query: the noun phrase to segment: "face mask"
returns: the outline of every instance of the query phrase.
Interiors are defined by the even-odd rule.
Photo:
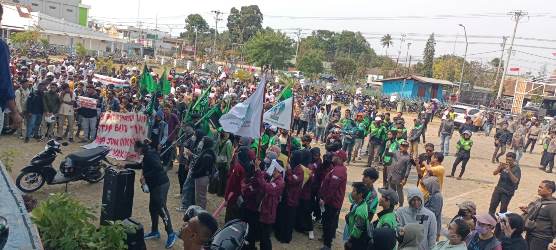
[[[488,228],[481,226],[477,224],[475,229],[476,229],[479,234],[484,234],[488,232]]]

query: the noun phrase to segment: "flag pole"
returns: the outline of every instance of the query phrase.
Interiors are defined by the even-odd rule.
[[[285,165],[289,164],[290,159],[291,155],[292,143],[292,139],[293,139],[291,135],[293,134],[293,122],[295,106],[295,92],[293,89],[293,84],[292,87],[292,97],[291,95],[292,101],[292,106],[290,118],[290,129],[288,135],[288,141],[287,139],[288,145],[288,155],[287,160],[288,162],[283,164]]]
[[[260,153],[262,138],[262,136],[264,133],[263,127],[264,128],[263,122],[264,106],[266,94],[266,74],[267,72],[265,70],[264,76],[262,76],[264,80],[263,82],[264,86],[263,93],[263,110],[261,111],[260,118],[260,123],[261,127],[260,130],[263,130],[263,133],[260,133],[260,136],[258,141],[257,152],[256,157],[258,158],[260,157]]]

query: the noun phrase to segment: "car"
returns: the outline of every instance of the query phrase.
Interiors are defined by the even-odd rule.
[[[455,119],[454,120],[455,125],[459,127],[461,124],[465,123],[465,119],[468,115],[473,120],[478,116],[484,112],[484,111],[472,106],[462,105],[452,105],[451,107],[454,111],[456,115]]]

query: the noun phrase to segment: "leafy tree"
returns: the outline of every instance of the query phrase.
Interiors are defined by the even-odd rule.
[[[316,76],[324,70],[322,61],[323,57],[323,55],[322,51],[312,50],[310,50],[303,54],[297,61],[297,69],[301,71],[312,79],[315,79]]]
[[[230,36],[233,43],[243,43],[251,39],[256,33],[262,29],[263,15],[257,5],[250,5],[248,6],[242,6],[239,10],[234,7],[230,10],[230,13],[227,19],[227,27],[230,32]]]
[[[87,50],[83,44],[81,43],[77,43],[75,49],[76,54],[80,57],[82,57],[86,56],[87,52]]]
[[[504,63],[502,59],[501,61],[500,58],[493,58],[489,63],[493,68],[497,68],[500,63],[500,67],[502,67],[503,69],[504,65],[503,67]]]
[[[435,51],[435,42],[434,33],[432,33],[428,39],[424,50],[423,70],[422,74],[426,77],[433,77],[433,63]]]
[[[385,55],[388,56],[388,51],[389,47],[393,45],[393,40],[390,34],[385,34],[381,39],[381,45],[386,48]]]
[[[336,60],[332,65],[332,69],[336,75],[338,77],[342,79],[346,79],[346,77],[355,73],[356,69],[356,62],[354,59],[343,57],[341,57],[336,59]]]
[[[23,54],[26,54],[30,47],[36,44],[39,40],[40,34],[38,31],[34,30],[28,30],[30,31],[19,32],[14,34],[10,36],[10,42],[18,48],[22,50]]]
[[[442,79],[450,81],[458,81],[461,73],[461,65],[463,58],[457,56],[449,55],[445,55],[436,59],[434,63],[433,70],[434,74],[433,75],[434,78]]]
[[[280,69],[286,67],[286,61],[290,60],[294,53],[293,40],[284,34],[278,31],[274,31],[268,28],[263,31],[259,32],[250,40],[245,45],[245,53],[249,62],[259,66],[270,64],[275,69]]]

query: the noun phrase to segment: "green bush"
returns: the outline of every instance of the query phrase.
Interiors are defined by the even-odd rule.
[[[126,249],[126,227],[120,222],[116,222],[109,225],[98,228],[93,224],[94,216],[91,209],[84,206],[74,199],[65,194],[55,194],[39,204],[31,213],[33,221],[37,226],[43,242],[45,249],[58,249],[65,250],[82,249],[109,250]]]

